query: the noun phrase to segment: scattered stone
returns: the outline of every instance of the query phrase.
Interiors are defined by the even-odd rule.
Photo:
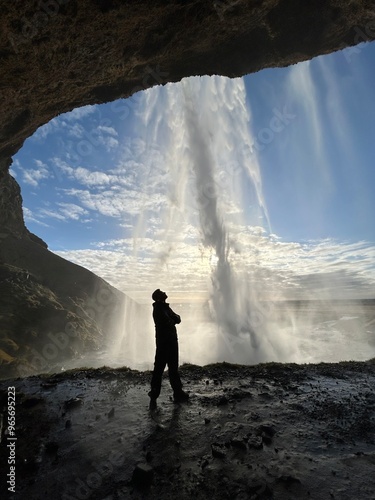
[[[154,472],[153,468],[148,464],[138,464],[134,470],[133,472],[132,481],[136,486],[141,487],[148,487],[152,483]]]
[[[203,469],[209,465],[209,463],[208,459],[204,459],[201,464],[201,468]]]
[[[290,486],[293,484],[301,484],[301,481],[297,478],[293,476],[289,475],[281,475],[277,480],[277,481],[282,483],[286,485],[286,486]]]
[[[71,428],[72,423],[70,419],[68,419],[65,423],[65,427],[66,429]]]
[[[206,380],[206,385],[209,385],[209,380]]]
[[[255,482],[249,486],[248,490],[251,496],[252,499],[253,498],[253,494],[255,499],[262,498],[272,498],[272,491],[268,484],[259,482]]]
[[[231,443],[232,446],[242,450],[247,450],[247,446],[246,444],[242,439],[238,438],[233,438],[230,443]]]
[[[268,424],[263,424],[261,425],[260,425],[257,432],[261,437],[263,442],[267,445],[273,444],[272,443],[272,439],[276,432],[273,426],[272,426]]]
[[[220,397],[217,403],[217,406],[221,406],[229,404],[228,403],[228,398],[224,395]]]
[[[251,448],[256,449],[258,450],[263,448],[263,442],[261,437],[259,436],[250,436],[248,442],[248,447]]]
[[[211,421],[209,418],[205,418],[204,421],[205,425],[209,424]]]
[[[114,416],[115,411],[114,407],[109,411],[108,416],[108,418],[113,418]]]
[[[240,401],[244,398],[251,398],[252,396],[253,395],[249,391],[238,388],[234,388],[231,392],[231,397],[235,399]]]
[[[270,393],[266,392],[263,392],[259,394],[259,397],[261,397],[265,399],[272,399],[272,397]]]
[[[263,424],[259,426],[259,429],[260,431],[265,433],[271,437],[273,437],[274,436],[276,432],[275,428],[271,425],[267,424]]]
[[[56,388],[57,384],[57,382],[45,382],[40,384],[43,389],[49,389]]]
[[[272,444],[272,437],[271,437],[267,434],[263,432],[261,436],[261,438],[264,444],[268,445],[268,446]]]
[[[79,397],[75,397],[77,398],[72,398],[64,402],[64,407],[67,411],[68,410],[75,408],[79,406],[83,403],[83,399]]]
[[[226,450],[222,447],[224,446],[215,443],[213,444],[211,444],[212,456],[218,458],[225,458],[226,454]]]

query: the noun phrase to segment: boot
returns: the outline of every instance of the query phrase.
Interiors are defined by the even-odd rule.
[[[181,390],[175,393],[174,394],[174,402],[178,403],[182,402],[186,402],[189,398],[189,394],[185,392],[181,389]]]

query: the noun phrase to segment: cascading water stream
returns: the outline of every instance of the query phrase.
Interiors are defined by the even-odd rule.
[[[160,206],[158,233],[160,246],[159,259],[155,273],[168,291],[175,287],[179,277],[165,274],[162,270],[168,269],[179,250],[176,242],[187,240],[190,228],[195,228],[195,244],[201,248],[202,258],[208,260],[206,282],[211,320],[216,324],[214,337],[215,359],[246,363],[291,358],[290,342],[270,327],[269,291],[267,284],[268,275],[257,263],[257,256],[261,248],[261,240],[257,237],[269,230],[267,211],[263,197],[260,171],[256,156],[252,150],[252,138],[249,127],[249,113],[246,103],[246,94],[243,80],[217,77],[186,78],[179,84],[171,84],[146,91],[143,97],[143,131],[149,144],[157,144],[164,157],[164,164],[152,165],[145,180],[145,197],[160,192],[167,201]],[[245,262],[241,257],[241,230],[253,231],[253,262]],[[137,248],[141,248],[140,238],[151,232],[146,221],[153,217],[145,209],[136,232]],[[199,321],[189,327],[199,329]],[[203,337],[209,333],[202,330]]]

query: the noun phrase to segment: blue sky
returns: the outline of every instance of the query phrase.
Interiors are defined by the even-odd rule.
[[[237,208],[233,208],[239,200],[226,201],[225,213],[242,211],[242,222],[227,219],[245,260],[273,274],[271,285],[297,293],[311,278],[319,275],[322,287],[333,290],[340,286],[351,296],[374,296],[375,197],[373,193],[375,146],[375,44],[371,43],[325,56],[287,68],[269,69],[244,77],[244,88],[249,121],[247,138],[231,122],[229,111],[234,101],[233,119],[244,128],[244,112],[241,108],[241,85],[234,87],[217,85],[217,99],[228,100],[224,124],[233,128],[217,140],[230,142],[234,163],[247,155],[254,168],[251,181],[240,181],[243,199]],[[179,174],[165,168],[167,143],[164,138],[178,123],[166,91],[153,89],[130,98],[103,105],[87,106],[57,117],[39,129],[15,156],[11,171],[21,186],[26,224],[30,230],[44,239],[51,250],[92,270],[123,290],[134,293],[148,287],[160,272],[157,262],[165,262],[166,246],[160,251],[161,230],[166,235],[166,199],[170,201],[177,184],[167,176]],[[202,247],[197,229],[191,219],[168,242],[168,263],[162,280],[177,291],[202,290],[213,262],[212,252],[207,251],[202,264]],[[262,198],[269,222],[254,209],[254,184],[259,186],[258,198]],[[201,114],[208,100],[203,94],[199,105]],[[228,155],[223,171],[228,176],[231,161]],[[227,94],[233,88],[240,93],[234,97]],[[178,149],[174,146],[174,161],[178,163]],[[252,147],[243,147],[250,136]],[[225,196],[237,196],[235,189]],[[178,273],[180,280],[171,280]]]

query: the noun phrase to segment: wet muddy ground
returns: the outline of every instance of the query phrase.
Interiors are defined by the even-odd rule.
[[[272,499],[375,499],[375,362],[348,362],[346,363],[310,365],[267,364],[250,367],[222,364],[199,367],[186,365],[180,368],[185,390],[190,393],[190,402],[175,405],[171,399],[172,392],[166,376],[156,411],[148,410],[149,372],[105,368],[72,371],[54,375],[0,382],[3,427],[0,449],[2,491],[6,491],[9,453],[7,427],[7,387],[16,387],[16,493],[9,497],[17,499],[160,499]]]

